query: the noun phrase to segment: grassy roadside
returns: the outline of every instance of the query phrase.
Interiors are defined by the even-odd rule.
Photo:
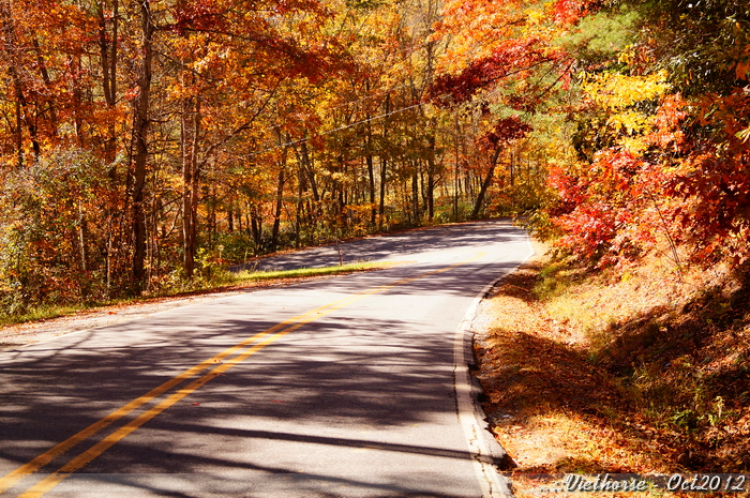
[[[281,271],[255,272],[244,271],[239,273],[223,272],[209,281],[195,279],[193,283],[146,297],[137,297],[126,299],[70,305],[42,305],[28,309],[23,314],[11,315],[0,314],[0,327],[73,315],[104,307],[125,306],[132,304],[141,304],[167,298],[183,297],[274,285],[289,284],[314,278],[360,272],[375,271],[394,267],[402,263],[380,262],[362,262],[321,268],[307,268]]]
[[[497,437],[516,464],[512,478],[517,496],[539,496],[539,491],[525,476],[535,473],[600,473],[749,472],[750,464],[750,293],[719,267],[706,271],[692,269],[677,275],[669,258],[652,257],[620,276],[587,270],[571,261],[551,259],[548,247],[537,243],[537,257],[503,281],[485,308],[488,330],[475,344],[480,380],[487,396],[484,406]]]

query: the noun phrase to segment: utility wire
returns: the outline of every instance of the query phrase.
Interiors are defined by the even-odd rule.
[[[330,107],[321,109],[324,111],[331,111],[366,101],[380,96],[385,95],[397,90],[408,87],[408,84],[402,84],[386,90],[368,95],[357,100],[349,101]],[[299,118],[289,117],[282,123],[274,125],[258,130],[262,132],[279,128],[290,121],[304,121],[304,118]]]
[[[251,156],[259,155],[273,150],[303,143],[313,139],[351,128],[359,125],[365,123],[384,118],[392,115],[401,113],[411,109],[423,106],[426,103],[419,103],[405,108],[399,109],[370,118],[352,123],[324,132],[315,134],[315,135],[277,145],[263,150],[254,152],[249,154]]]

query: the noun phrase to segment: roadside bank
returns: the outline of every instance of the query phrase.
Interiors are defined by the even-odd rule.
[[[479,369],[477,374],[484,391],[484,408],[496,437],[513,460],[512,479],[516,496],[540,496],[535,485],[523,477],[534,474],[599,473],[747,472],[750,468],[750,338],[749,293],[743,285],[721,268],[683,270],[679,275],[668,257],[653,256],[626,270],[595,271],[568,259],[554,259],[551,247],[535,241],[536,256],[516,272],[502,280],[480,307],[474,349]]]

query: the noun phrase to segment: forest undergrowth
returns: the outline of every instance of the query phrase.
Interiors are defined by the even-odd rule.
[[[517,496],[539,496],[535,482],[524,477],[532,474],[603,473],[667,474],[674,472],[749,472],[750,462],[750,288],[722,267],[703,270],[692,268],[677,272],[672,258],[654,255],[623,272],[594,271],[572,259],[559,257],[549,245],[537,243],[537,256],[501,283],[485,308],[491,317],[486,333],[476,341],[475,352],[480,368],[478,375],[486,395],[484,407],[496,436],[513,461],[512,478]]]

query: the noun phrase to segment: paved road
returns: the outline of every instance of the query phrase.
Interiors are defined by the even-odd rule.
[[[0,490],[2,496],[97,497],[111,496],[240,497],[477,497],[489,491],[459,418],[457,408],[456,331],[472,301],[485,285],[518,265],[531,251],[524,232],[506,224],[482,223],[411,232],[396,237],[404,250],[392,255],[381,240],[369,239],[381,247],[371,259],[400,258],[411,263],[379,272],[357,274],[283,288],[250,292],[170,310],[148,318],[73,334],[0,355]]]
[[[445,254],[436,254],[448,249],[454,249],[461,246],[476,247],[493,241],[487,237],[495,230],[494,223],[465,223],[457,225],[448,225],[429,229],[415,230],[380,236],[375,236],[348,242],[327,245],[276,256],[259,258],[249,263],[232,268],[236,270],[245,269],[263,271],[296,269],[301,268],[315,268],[339,265],[342,260],[345,264],[358,262],[383,260],[394,261],[403,261],[414,260],[417,255],[424,261],[439,262],[430,258],[434,253],[436,257],[445,257]]]

